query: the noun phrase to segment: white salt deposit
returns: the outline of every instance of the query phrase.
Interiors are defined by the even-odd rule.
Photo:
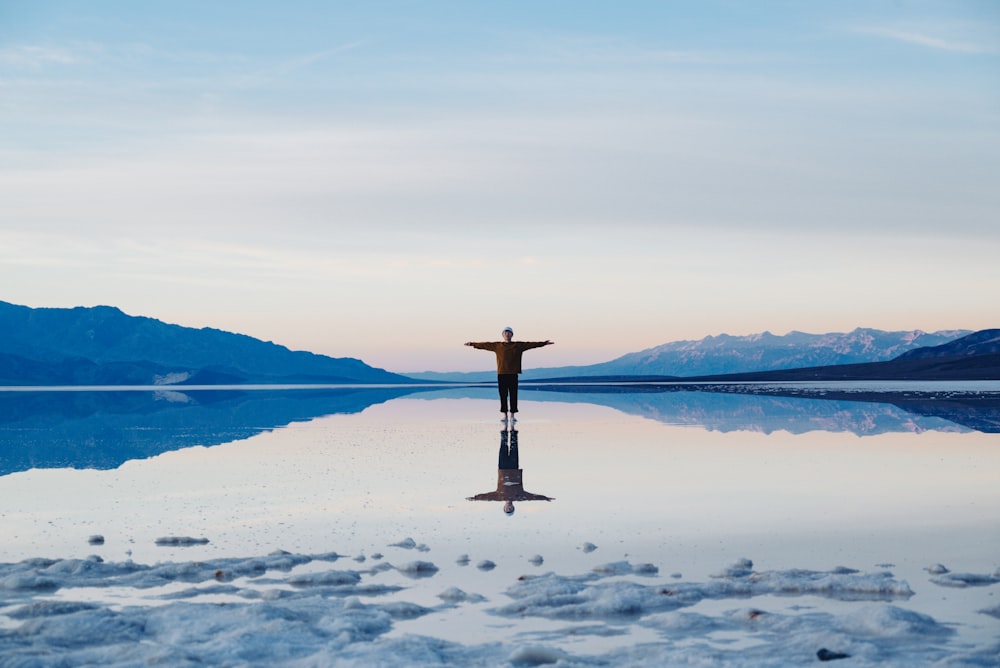
[[[438,567],[431,562],[421,561],[413,561],[397,566],[397,570],[408,577],[418,577],[423,578],[432,576],[438,572]]]
[[[416,542],[412,537],[408,537],[395,543],[390,544],[390,547],[398,547],[404,549],[414,549],[418,546]]]
[[[454,604],[470,602],[473,603],[484,602],[486,598],[478,594],[469,594],[462,590],[456,587],[450,587],[437,596],[446,602]]]
[[[963,573],[946,572],[930,579],[930,581],[941,586],[961,588],[970,587],[991,585],[1000,582],[1000,573],[985,574]]]
[[[198,545],[204,545],[209,543],[208,538],[201,538],[182,536],[169,536],[165,537],[160,537],[155,540],[155,544],[159,546],[188,547]]]
[[[567,666],[617,665],[798,666],[823,658],[850,657],[850,666],[902,666],[927,665],[996,666],[1000,642],[977,647],[953,643],[954,629],[931,616],[901,607],[914,593],[907,583],[884,571],[866,573],[847,568],[829,570],[754,570],[749,559],[738,560],[705,582],[657,581],[650,565],[610,562],[578,575],[547,574],[515,578],[499,602],[448,585],[436,597],[441,603],[428,605],[397,598],[407,590],[371,581],[386,570],[340,570],[321,567],[338,559],[337,554],[303,555],[279,551],[262,557],[154,564],[108,563],[98,559],[34,559],[0,565],[0,650],[6,666],[86,665],[123,666],[152,663],[168,665],[397,665],[420,666],[460,665]],[[546,629],[534,624],[497,642],[461,643],[419,634],[396,634],[394,628],[455,609],[479,610],[499,618],[556,620],[563,625]],[[602,652],[580,652],[574,644],[580,639],[626,637],[631,633],[651,633],[645,642],[619,644]],[[435,578],[441,569],[429,562],[416,561],[395,567],[400,573]],[[820,611],[811,603],[816,597],[845,602],[832,611]],[[125,606],[115,601],[130,590],[135,601]],[[791,597],[802,598],[806,605],[790,607],[784,601]],[[653,581],[642,583],[629,579],[636,574]],[[981,612],[1000,618],[996,607]]]
[[[389,665],[590,666],[789,666],[846,656],[834,666],[993,666],[1000,655],[996,526],[1000,520],[999,451],[993,434],[901,434],[859,439],[851,434],[726,432],[670,426],[585,403],[532,402],[533,419],[520,431],[520,463],[530,490],[559,499],[547,504],[521,503],[512,518],[465,499],[496,484],[497,438],[490,399],[403,400],[274,430],[239,443],[170,452],[108,470],[32,469],[0,478],[0,666],[144,665],[349,666]],[[180,540],[156,546],[156,537]]]

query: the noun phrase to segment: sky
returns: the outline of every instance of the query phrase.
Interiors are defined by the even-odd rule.
[[[922,331],[1000,327],[1000,2],[954,0],[557,2],[186,2],[0,0],[0,300],[34,307],[117,306],[127,313],[193,327],[214,327],[399,372],[490,370],[492,358],[461,343],[496,339],[508,324],[518,339],[556,341],[525,362],[538,367],[596,363],[672,341],[729,333],[846,332],[858,327]]]

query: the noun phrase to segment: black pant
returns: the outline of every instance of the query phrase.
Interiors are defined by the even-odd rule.
[[[498,374],[498,387],[501,405],[500,411],[505,413],[508,412],[508,396],[509,398],[509,411],[515,414],[518,410],[517,406],[518,374]]]
[[[518,432],[502,430],[498,464],[499,469],[504,470],[519,469],[518,441]]]

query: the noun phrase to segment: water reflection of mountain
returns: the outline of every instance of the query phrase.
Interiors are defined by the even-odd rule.
[[[198,445],[210,446],[248,438],[260,432],[334,413],[357,413],[372,405],[419,391],[424,388],[393,387],[389,388],[348,388],[277,391],[251,391],[227,389],[200,391],[74,391],[0,392],[0,475],[35,468],[56,468],[60,467],[112,469],[129,460],[147,458],[169,451]]]
[[[546,385],[532,389],[522,385],[522,396],[525,401],[553,401],[604,405],[620,411],[670,424],[694,426],[720,432],[741,431],[806,433],[812,431],[848,432],[861,436],[893,432],[966,431],[1000,432],[1000,399],[995,394],[949,393],[945,396],[922,393],[897,393],[875,392],[856,394],[825,391],[821,394],[810,395],[799,390],[781,391],[770,388],[745,386],[694,390],[674,385],[624,385],[618,386]],[[492,399],[496,391],[483,389],[437,391],[433,395],[477,396]]]
[[[35,468],[114,468],[131,459],[140,459],[187,447],[216,445],[246,438],[268,430],[330,414],[359,412],[372,405],[415,393],[429,399],[450,397],[496,399],[494,387],[469,387],[444,390],[425,387],[394,386],[382,388],[301,389],[284,391],[231,389],[171,391],[52,391],[0,392],[0,475]],[[551,401],[595,404],[670,424],[695,426],[717,431],[791,432],[830,431],[868,435],[900,431],[967,431],[1000,432],[1000,400],[997,393],[951,393],[937,396],[924,393],[875,393],[870,396],[825,391],[823,398],[804,398],[789,391],[757,388],[771,394],[741,393],[737,388],[715,391],[686,391],[675,386],[563,386],[540,389],[521,388],[524,401]]]
[[[813,393],[799,389],[786,389],[764,386],[724,387],[692,391],[666,386],[654,387],[642,392],[586,394],[586,400],[667,423],[697,426],[720,431],[757,431],[765,433],[782,430],[797,434],[812,431],[850,432],[861,436],[892,432],[967,431],[1000,432],[1000,397],[990,394],[950,392],[944,395],[922,392],[840,392],[825,390]],[[565,390],[559,389],[555,393],[566,395]]]

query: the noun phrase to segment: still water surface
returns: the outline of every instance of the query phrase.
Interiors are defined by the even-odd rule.
[[[917,595],[899,604],[957,625],[962,640],[974,643],[996,637],[1000,623],[976,610],[998,605],[996,586],[958,590],[931,584],[925,567],[940,562],[953,571],[990,574],[1000,567],[1000,436],[990,432],[997,409],[969,410],[950,400],[882,403],[776,396],[634,390],[523,391],[517,458],[524,490],[553,500],[515,501],[513,515],[505,514],[502,502],[468,500],[497,490],[502,445],[510,445],[489,388],[354,389],[282,391],[0,392],[0,563],[35,557],[80,558],[95,554],[108,561],[161,562],[261,555],[280,549],[307,555],[335,551],[360,562],[426,560],[441,569],[432,579],[397,578],[407,589],[397,598],[430,606],[446,585],[502,600],[502,591],[524,573],[580,573],[616,560],[656,565],[660,577],[704,580],[738,558],[751,558],[758,569],[888,569],[912,586]],[[428,634],[463,643],[495,640],[501,622],[474,608],[399,624],[398,632]],[[624,637],[579,639],[580,649],[645,640],[649,632],[633,627]],[[205,545],[162,547],[155,540],[170,536],[207,538]],[[972,395],[1000,394],[1000,387],[978,386]],[[476,566],[487,559],[496,565],[491,571]],[[105,538],[100,546],[87,541],[97,533]]]

